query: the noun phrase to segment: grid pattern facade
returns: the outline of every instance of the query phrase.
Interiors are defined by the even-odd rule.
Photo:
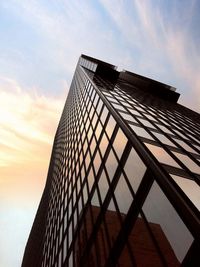
[[[49,188],[45,191],[47,207],[44,219],[42,223],[44,231],[40,256],[37,264],[44,267],[81,266],[179,266],[193,266],[192,259],[196,259],[200,240],[199,212],[200,180],[200,120],[197,114],[178,104],[169,102],[154,96],[138,88],[120,76],[115,83],[97,71],[102,62],[82,56],[78,63],[67,99],[55,137],[47,183]],[[26,264],[26,255],[30,241],[27,245],[22,266],[32,266]],[[165,247],[159,231],[166,237],[167,244]],[[137,233],[138,224],[142,230],[141,235]],[[149,245],[148,249],[143,247],[144,243]],[[113,215],[115,223],[110,222]],[[151,256],[147,250],[152,250]]]

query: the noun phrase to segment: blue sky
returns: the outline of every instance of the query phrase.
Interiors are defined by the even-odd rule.
[[[181,95],[179,102],[199,112],[200,100],[200,29],[200,2],[196,1],[132,0],[106,0],[92,1],[75,0],[71,1],[57,0],[1,0],[0,5],[0,150],[0,230],[0,266],[13,267],[20,265],[23,251],[37,206],[44,186],[54,133],[60,116],[78,58],[83,53],[87,54],[116,65],[123,69],[132,71],[174,86]]]

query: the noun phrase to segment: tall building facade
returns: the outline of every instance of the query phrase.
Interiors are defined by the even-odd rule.
[[[200,266],[200,218],[199,214],[200,204],[200,115],[177,103],[179,95],[174,88],[161,83],[127,71],[118,72],[115,66],[87,56],[83,55],[79,59],[66,102],[55,137],[46,185],[25,250],[22,267],[40,266],[44,267],[81,266],[156,267],[165,266]]]

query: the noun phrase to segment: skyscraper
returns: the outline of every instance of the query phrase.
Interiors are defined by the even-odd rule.
[[[46,185],[26,247],[22,267],[81,266],[137,266],[141,267],[156,266],[198,266],[200,246],[200,218],[199,214],[200,202],[200,115],[177,103],[179,95],[174,88],[142,76],[126,71],[118,72],[115,66],[82,54],[78,63],[55,137]]]

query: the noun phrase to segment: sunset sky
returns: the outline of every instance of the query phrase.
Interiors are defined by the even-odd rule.
[[[20,267],[24,249],[44,186],[47,174],[53,139],[68,91],[78,58],[83,53],[117,65],[121,69],[126,69],[176,87],[181,96],[179,103],[200,112],[200,15],[200,1],[133,0],[56,0],[0,0],[0,7],[0,171],[0,267]]]

